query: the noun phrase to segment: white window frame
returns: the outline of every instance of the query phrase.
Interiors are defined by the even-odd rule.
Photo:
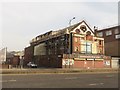
[[[103,37],[103,32],[100,32],[96,35],[102,37]]]
[[[115,34],[118,34],[119,32],[118,28],[117,30],[116,28],[114,31]]]
[[[106,31],[106,36],[108,36],[112,35],[112,31],[110,30],[108,31]]]

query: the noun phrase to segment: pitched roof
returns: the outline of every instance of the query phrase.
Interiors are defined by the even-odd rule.
[[[93,33],[94,35],[94,33],[87,23],[84,21],[84,20],[80,22],[72,25],[65,28],[53,31],[50,31],[44,34],[42,34],[36,37],[32,40],[32,42],[36,42],[36,41],[44,39],[50,37],[48,38],[53,37],[55,36],[56,38],[58,35],[65,34],[68,29],[69,33],[71,31],[82,23],[84,22],[87,26]],[[43,36],[43,38],[39,38],[42,37]],[[38,38],[38,39],[37,40],[37,38]]]
[[[97,30],[99,32],[106,30],[108,30],[116,28],[120,28],[120,25],[115,25],[117,26],[107,27],[106,28]]]
[[[94,35],[95,33],[93,31],[86,22],[86,20],[85,22],[84,20],[80,22],[70,26],[60,30],[67,30],[67,28],[70,32],[71,31],[82,23],[84,22]]]

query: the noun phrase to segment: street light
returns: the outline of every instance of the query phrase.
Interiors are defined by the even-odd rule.
[[[74,16],[71,20],[70,18],[69,25],[70,27],[71,25],[71,21],[75,19],[75,18]]]
[[[71,33],[69,33],[69,55],[71,52],[71,47],[70,49],[71,45],[71,40],[72,36],[71,38]],[[71,25],[71,21],[75,19],[75,18],[74,16],[71,20],[70,18],[69,25],[70,27]]]
[[[72,35],[73,34],[69,33],[69,59],[70,57],[70,56],[72,49],[71,51],[71,46],[72,42],[71,41]],[[71,25],[71,21],[75,19],[75,18],[74,16],[71,20],[70,18],[69,25],[70,27]],[[69,60],[69,69],[70,67],[70,59]]]

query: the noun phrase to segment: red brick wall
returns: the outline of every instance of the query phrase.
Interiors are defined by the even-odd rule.
[[[94,61],[86,61],[86,68],[94,68]]]
[[[93,36],[89,35],[85,37],[87,38],[86,39],[90,41],[93,41]]]
[[[8,69],[9,67],[9,65],[7,64],[0,64],[0,68],[4,69]]]
[[[103,61],[104,60],[97,60],[93,61],[92,59],[91,61],[85,60],[87,61],[83,60],[75,60],[74,62],[74,66],[72,67],[77,68],[88,68],[86,69],[90,68],[88,69],[93,68],[104,68],[105,67]],[[110,66],[105,66],[108,67]],[[86,62],[86,63],[85,64],[85,62]]]
[[[19,56],[14,56],[11,62],[11,65],[19,65],[20,60]]]
[[[80,38],[79,37],[75,37],[74,35],[73,40],[73,52],[80,52],[81,51],[80,48]],[[78,51],[75,51],[75,47],[78,47]],[[77,43],[76,40],[75,39],[77,39]]]
[[[25,48],[25,53],[24,60],[24,64],[25,66],[28,62],[32,61],[34,53],[34,47],[32,46]]]
[[[96,60],[94,64],[95,68],[103,68],[104,66],[104,65],[103,61],[97,60]]]
[[[74,66],[72,67],[77,68],[84,68],[84,60],[75,60],[74,62]]]

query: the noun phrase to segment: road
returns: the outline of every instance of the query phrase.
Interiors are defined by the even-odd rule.
[[[2,76],[3,80],[1,81],[2,83],[2,87],[5,88],[118,88],[118,73],[89,73],[85,74],[86,73],[82,74],[37,74],[21,75],[4,75]]]

